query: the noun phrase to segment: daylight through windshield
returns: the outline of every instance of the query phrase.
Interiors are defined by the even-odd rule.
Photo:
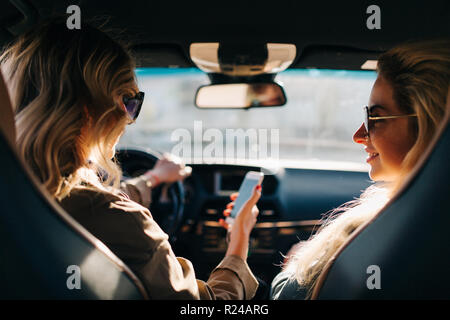
[[[195,91],[202,85],[209,83],[207,76],[198,69],[182,69],[142,68],[136,71],[140,90],[146,93],[144,104],[140,115],[135,124],[128,126],[118,147],[125,148],[149,148],[162,152],[170,152],[183,158],[186,163],[240,163],[246,160],[263,161],[270,159],[283,163],[333,163],[337,165],[346,164],[365,171],[365,154],[360,146],[352,141],[352,136],[363,121],[361,109],[368,101],[371,89],[377,74],[371,71],[313,70],[290,70],[280,73],[275,80],[284,86],[288,103],[282,107],[253,108],[248,110],[226,109],[204,110],[194,106]]]

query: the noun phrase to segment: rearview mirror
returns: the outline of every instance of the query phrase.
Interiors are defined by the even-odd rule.
[[[200,87],[197,92],[195,100],[196,106],[200,108],[243,108],[273,106],[283,106],[286,102],[286,97],[283,89],[278,83],[237,83],[233,84],[214,84]]]

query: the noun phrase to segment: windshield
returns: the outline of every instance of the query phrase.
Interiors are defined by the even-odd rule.
[[[367,104],[376,73],[372,71],[313,70],[287,70],[277,75],[276,80],[284,86],[287,98],[286,106],[279,107],[264,107],[247,109],[220,109],[206,110],[195,107],[194,100],[196,91],[201,85],[210,84],[207,75],[197,69],[142,68],[135,70],[140,90],[145,92],[145,101],[138,119],[135,124],[128,126],[119,144],[119,148],[148,148],[161,152],[169,152],[181,157],[188,163],[242,163],[248,160],[255,162],[266,162],[270,160],[285,164],[306,163],[327,163],[332,166],[348,165],[359,170],[367,170],[363,148],[352,141],[352,137],[363,121],[362,108]]]

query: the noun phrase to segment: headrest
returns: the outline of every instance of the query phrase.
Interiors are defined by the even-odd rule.
[[[15,146],[16,133],[15,130],[15,122],[11,105],[9,97],[7,88],[2,75],[0,71],[0,116],[1,114],[0,121],[0,129],[5,137],[8,141],[11,146]]]

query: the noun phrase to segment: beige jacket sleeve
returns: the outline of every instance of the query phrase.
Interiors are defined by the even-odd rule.
[[[140,204],[148,209],[151,202],[151,193],[152,187],[151,182],[142,175],[137,177],[128,179],[120,183],[120,187],[121,191],[127,194],[131,200]]]
[[[129,231],[128,240],[145,243],[142,253],[127,258],[128,263],[142,281],[152,299],[233,299],[237,300],[250,299],[255,295],[258,283],[245,261],[236,256],[225,257],[222,261],[212,272],[207,283],[196,279],[193,265],[190,261],[180,257],[176,257],[168,241],[168,237],[151,217],[150,213],[142,207],[143,212],[139,214],[133,212],[131,216],[136,223],[137,228]],[[147,256],[146,261],[138,262],[141,256]],[[122,251],[121,256],[125,257],[130,253]]]
[[[87,229],[103,242],[121,259],[127,264],[140,279],[145,287],[151,299],[251,299],[256,293],[258,283],[245,261],[236,256],[225,257],[222,261],[212,272],[207,283],[196,279],[194,269],[191,262],[185,259],[176,257],[168,241],[168,237],[153,219],[148,209],[132,201],[125,196],[109,194],[96,195],[88,197],[80,194],[65,199],[61,204],[76,219]]]
[[[216,268],[214,269],[206,283],[205,283],[197,279],[200,293],[200,299],[204,300],[208,299],[227,300],[248,300],[254,297],[255,294],[258,287],[258,282],[252,273],[246,262],[239,257],[234,255],[230,256],[226,256]]]

